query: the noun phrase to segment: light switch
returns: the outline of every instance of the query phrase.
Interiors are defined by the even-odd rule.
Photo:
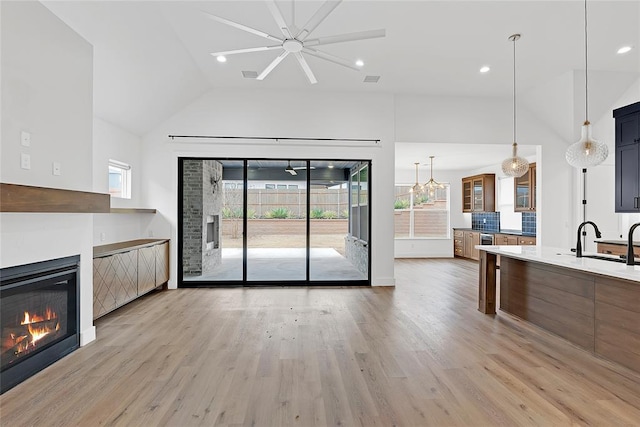
[[[21,168],[24,169],[28,170],[31,168],[30,159],[30,155],[25,153],[21,153]]]
[[[52,174],[56,176],[58,176],[62,175],[61,170],[61,163],[57,162],[53,162],[52,167]]]
[[[25,131],[22,131],[21,134],[21,144],[22,146],[29,147],[30,145],[30,133]]]

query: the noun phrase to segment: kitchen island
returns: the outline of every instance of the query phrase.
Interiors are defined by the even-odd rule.
[[[488,314],[496,314],[496,283],[497,279],[496,258],[500,254],[500,310],[519,317],[598,355],[640,372],[640,266],[628,266],[624,263],[588,258],[578,258],[570,251],[554,248],[534,246],[479,246],[480,254],[479,283],[479,311]]]

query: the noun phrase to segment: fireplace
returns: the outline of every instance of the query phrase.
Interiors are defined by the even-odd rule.
[[[79,255],[13,267],[0,269],[0,318],[1,346],[0,393],[6,391],[79,347]]]

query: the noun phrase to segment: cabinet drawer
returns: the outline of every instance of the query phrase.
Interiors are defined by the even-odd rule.
[[[621,245],[602,243],[597,243],[597,252],[599,253],[617,255],[622,255],[627,256],[627,245]],[[636,257],[640,257],[640,247],[634,247],[633,251]]]
[[[536,245],[536,238],[534,237],[520,237],[520,235],[517,239],[517,244],[520,245]]]
[[[454,238],[463,238],[464,234],[464,231],[460,230],[454,230],[453,234]]]

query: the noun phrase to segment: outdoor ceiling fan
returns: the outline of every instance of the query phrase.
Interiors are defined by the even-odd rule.
[[[357,67],[347,60],[319,50],[314,47],[319,46],[381,37],[385,37],[385,29],[373,30],[309,39],[308,37],[328,16],[343,0],[326,1],[300,30],[295,24],[295,0],[292,1],[292,11],[291,26],[287,24],[279,8],[274,0],[266,0],[267,5],[283,36],[281,38],[227,19],[204,12],[213,20],[273,41],[278,44],[210,53],[215,57],[244,53],[272,50],[280,50],[279,55],[257,76],[257,80],[264,80],[274,68],[285,58],[290,54],[294,56],[311,84],[316,84],[317,80],[303,54],[307,54],[358,71]]]
[[[288,161],[288,166],[283,170],[288,173],[289,173],[293,176],[297,175],[297,170],[306,170],[307,168],[306,166],[292,167],[291,165],[291,161]],[[312,170],[316,168],[313,166],[310,167],[311,171]]]

